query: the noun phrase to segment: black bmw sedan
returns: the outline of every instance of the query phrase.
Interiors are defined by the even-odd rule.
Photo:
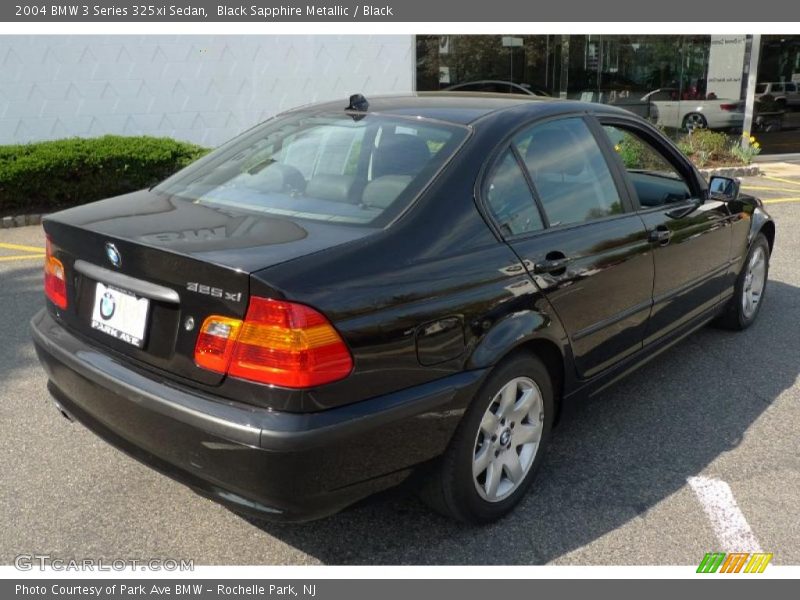
[[[438,93],[314,105],[284,114],[252,129],[154,188],[63,211],[46,218],[45,308],[32,319],[32,335],[53,396],[62,412],[135,458],[237,511],[274,519],[307,520],[327,515],[419,473],[423,496],[439,511],[468,522],[488,522],[509,512],[531,486],[556,421],[573,402],[596,393],[709,321],[742,330],[755,320],[763,301],[776,227],[758,199],[739,193],[737,181],[714,177],[709,185],[671,142],[644,120],[615,107],[549,99]]]

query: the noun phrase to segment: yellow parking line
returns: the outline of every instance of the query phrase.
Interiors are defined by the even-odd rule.
[[[766,176],[761,176],[765,179],[786,183],[793,184],[791,185],[800,187],[800,181],[796,180],[792,180],[778,177]]]
[[[800,197],[788,197],[784,198],[774,198],[766,200],[761,200],[765,204],[790,203],[800,202]]]
[[[31,246],[0,242],[0,248],[14,250],[19,250],[27,252],[39,253],[43,253],[45,249],[44,247],[37,247]]]
[[[769,191],[782,192],[786,192],[793,193],[797,191],[795,188],[770,187],[762,186],[757,186],[743,185],[740,189],[747,190]]]
[[[44,259],[45,255],[43,254],[31,254],[27,255],[0,256],[0,262],[21,260],[32,259]]]

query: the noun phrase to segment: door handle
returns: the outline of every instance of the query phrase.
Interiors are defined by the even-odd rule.
[[[559,271],[564,271],[571,260],[566,257],[561,257],[559,258],[547,259],[534,263],[533,270],[535,274],[552,273]]]
[[[672,233],[665,225],[658,225],[655,229],[650,231],[648,235],[648,241],[656,243],[661,246],[667,245],[671,239]]]

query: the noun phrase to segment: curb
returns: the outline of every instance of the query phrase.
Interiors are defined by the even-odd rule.
[[[5,216],[0,219],[0,228],[4,229],[11,228],[35,225],[41,224],[42,217],[46,215],[37,213],[33,214],[10,216]]]
[[[751,164],[752,165],[742,166],[722,167],[703,169],[699,169],[700,173],[707,179],[714,175],[726,177],[742,177],[757,176],[761,174],[761,171],[757,165]]]

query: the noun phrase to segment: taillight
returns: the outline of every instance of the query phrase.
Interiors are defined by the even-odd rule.
[[[52,255],[51,242],[49,236],[46,239],[46,252],[44,268],[44,287],[47,298],[57,306],[62,309],[66,309],[68,304],[67,300],[66,279],[63,263]]]
[[[724,111],[735,111],[739,108],[740,104],[736,104],[726,103],[727,104],[722,104],[720,105],[720,109]]]
[[[198,366],[247,380],[293,388],[313,387],[342,379],[351,372],[353,364],[350,352],[338,333],[324,316],[310,307],[295,303],[252,296],[244,322],[224,317],[211,316],[206,319],[198,337],[195,353],[195,360]]]
[[[198,366],[219,373],[226,373],[230,362],[237,336],[242,324],[241,320],[216,316],[206,318],[200,330],[196,344],[195,353],[195,361]]]

